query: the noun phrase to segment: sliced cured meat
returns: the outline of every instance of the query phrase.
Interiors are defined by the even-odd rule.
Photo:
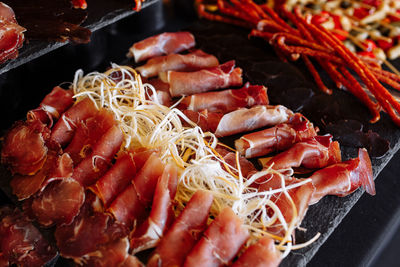
[[[129,249],[129,242],[127,237],[118,239],[102,246],[95,251],[89,253],[83,256],[82,257],[83,266],[97,267],[120,266],[126,261],[129,255],[128,251]]]
[[[216,151],[222,156],[224,161],[229,165],[236,169],[238,169],[236,157],[236,154],[223,147],[217,147]],[[256,172],[257,170],[253,164],[248,160],[242,156],[239,156],[239,160],[240,170],[243,177],[247,177],[251,174]],[[239,174],[235,172],[233,172],[237,175]]]
[[[149,158],[153,153],[158,153],[158,150],[156,149],[139,148],[132,151],[132,157],[134,161],[136,166],[136,170],[138,171],[143,168],[143,167]]]
[[[79,164],[82,160],[90,155],[95,145],[100,138],[114,125],[116,125],[116,122],[112,113],[105,109],[101,109],[92,117],[90,117],[84,121],[79,121],[74,135],[71,142],[67,146],[64,151],[70,155],[75,165]]]
[[[135,61],[138,62],[146,60],[154,57],[176,53],[183,52],[181,51],[187,50],[195,46],[195,41],[194,37],[191,33],[187,32],[166,32],[148,38],[134,44],[129,50],[128,57],[134,57]]]
[[[236,255],[249,237],[249,232],[244,226],[242,220],[238,217],[235,214],[230,207],[228,207],[223,209],[220,213],[210,225],[204,233],[203,237],[196,244],[188,255],[183,266],[219,266],[228,265]]]
[[[44,165],[36,174],[32,176],[26,175],[14,175],[10,183],[13,190],[13,194],[17,196],[18,200],[23,200],[28,198],[36,193],[42,189],[46,186],[48,182],[55,178],[65,177],[71,177],[73,170],[73,165],[71,160],[68,154],[59,155],[60,151],[49,150]]]
[[[71,0],[71,2],[74,8],[78,8],[85,9],[87,8],[87,5],[86,0]]]
[[[96,211],[94,207],[97,201],[93,194],[88,192],[84,203],[79,214],[70,225],[57,226],[55,233],[55,237],[60,254],[64,257],[73,259],[76,263],[82,263],[82,256],[92,253],[104,246],[127,236],[128,230],[125,226],[117,222],[107,213]]]
[[[331,134],[326,136],[316,136],[314,137],[295,144],[292,147],[285,151],[280,153],[267,162],[266,167],[272,166],[273,169],[278,170],[287,170],[296,167],[304,166],[305,168],[314,169],[318,169],[341,161],[341,153],[339,145],[336,141],[332,142],[332,138]]]
[[[45,140],[48,139],[49,129],[39,121],[25,122],[19,121],[12,127],[6,135],[3,144],[1,155],[2,163],[8,165],[13,173],[18,173],[22,175],[32,175],[38,172],[42,167],[46,159],[48,149],[45,144]]]
[[[154,195],[150,215],[146,221],[138,227],[133,234],[130,243],[131,244],[130,248],[133,255],[143,250],[155,247],[163,235],[168,226],[171,224],[175,216],[172,207],[172,201],[175,197],[178,180],[178,171],[176,165],[168,164],[164,170],[162,175],[157,183]]]
[[[169,97],[170,95],[169,88],[169,84],[164,82],[160,79],[159,78],[155,78],[149,79],[144,78],[142,79],[143,83],[147,83],[153,86],[157,91],[157,92],[160,91],[168,93]]]
[[[149,206],[151,204],[154,194],[157,182],[159,178],[162,174],[165,166],[161,161],[157,153],[152,153],[144,165],[140,170],[135,177],[132,182],[135,188],[137,193],[140,200],[145,206]]]
[[[120,267],[144,267],[144,264],[140,262],[138,258],[134,256],[130,255],[128,257],[123,263]]]
[[[263,237],[258,241],[254,244],[247,248],[242,255],[238,258],[238,260],[233,263],[232,267],[278,267],[281,261],[282,253],[278,250],[276,248],[274,244],[274,240],[268,237]]]
[[[184,114],[190,119],[201,127],[203,131],[211,131],[218,137],[222,137],[250,131],[267,126],[272,126],[281,123],[286,122],[293,112],[282,106],[278,105],[279,106],[257,106],[247,109],[248,108],[243,108],[230,112],[226,114],[209,112],[206,110],[200,112],[196,112],[189,110],[184,111]]]
[[[136,173],[136,166],[131,153],[125,152],[118,156],[115,164],[108,170],[106,174],[102,177],[92,186],[90,188],[102,201],[105,207],[107,208],[115,198],[117,196],[130,184]]]
[[[217,66],[219,64],[218,59],[214,56],[206,53],[201,50],[196,50],[192,52],[184,55],[180,54],[172,54],[164,56],[156,57],[151,59],[145,64],[135,69],[143,76],[147,78],[152,77],[158,76],[162,72],[171,71],[169,70],[178,71],[194,71],[206,68],[211,67]]]
[[[210,112],[214,112],[227,113],[238,109],[247,107],[247,108],[258,105],[267,105],[269,102],[267,94],[267,90],[264,86],[256,85],[251,85],[247,82],[245,86],[239,89],[232,89],[214,92],[201,93],[185,97],[180,103],[178,108],[183,109],[187,109],[195,111],[207,110]]]
[[[242,85],[242,68],[235,68],[235,61],[232,60],[218,66],[204,69],[192,72],[186,72],[170,71],[160,76],[161,80],[169,84],[171,96],[175,97],[180,96],[186,96],[218,89]]]
[[[124,224],[130,228],[134,225],[143,222],[146,215],[148,215],[146,208],[148,208],[138,199],[138,194],[133,184],[130,184],[123,192],[119,194],[111,204],[108,210],[115,218],[119,222]]]
[[[9,207],[2,207],[0,210],[0,263],[5,264],[1,266],[13,266],[11,265],[39,267],[44,265],[56,256],[56,249],[52,246],[49,243],[33,225],[23,213],[17,209],[13,209]]]
[[[112,160],[114,156],[118,151],[123,141],[123,134],[121,130],[117,126],[113,126],[99,139],[93,149],[92,153],[81,162],[74,170],[72,177],[80,183],[85,187],[89,186],[96,182],[98,178],[104,175],[109,168]]]
[[[235,146],[239,153],[247,158],[249,158],[266,155],[272,152],[284,150],[290,148],[295,143],[299,142],[317,135],[317,129],[314,128],[313,124],[306,119],[303,115],[297,113],[290,118],[288,122],[279,124],[274,127],[244,135],[239,139],[235,141]]]
[[[51,138],[54,141],[58,143],[63,147],[69,143],[72,139],[79,121],[83,121],[90,117],[94,116],[98,111],[95,105],[89,98],[85,98],[74,105],[70,108],[64,113],[62,115],[59,120],[52,129]]]
[[[72,90],[65,90],[58,86],[53,88],[53,89],[42,101],[37,109],[32,110],[28,112],[27,117],[27,121],[35,120],[39,119],[42,123],[46,124],[50,127],[52,127],[53,119],[58,119],[64,111],[65,112],[74,103],[73,94]]]
[[[281,212],[285,222],[277,219],[274,224],[268,227],[268,231],[277,235],[284,236],[286,231],[283,226],[284,223],[288,225],[293,221],[295,226],[299,226],[307,211],[311,197],[315,191],[314,185],[310,182],[300,186],[287,190],[287,194],[283,193],[276,193],[271,196],[270,200],[274,202]],[[260,183],[258,190],[262,192],[277,189],[281,189],[283,184],[288,186],[302,181],[300,179],[273,174],[274,175],[268,175],[262,179],[258,179],[257,183]],[[271,212],[270,217],[274,216],[272,208],[269,212]]]
[[[0,3],[0,64],[10,59],[15,59],[18,55],[18,49],[21,48],[24,41],[24,33],[26,29],[17,24],[15,17],[14,11],[7,5],[1,2]]]
[[[375,195],[375,187],[370,159],[368,153],[365,149],[359,149],[358,158],[335,164],[327,167],[316,172],[311,176],[312,182],[316,189],[309,204],[316,204],[324,195],[335,195],[343,197],[349,195],[362,185],[368,194]]]
[[[186,257],[197,241],[206,227],[208,216],[213,200],[213,196],[209,193],[205,191],[197,191],[192,197],[186,206],[156,247],[155,251],[147,264],[148,267],[165,266],[182,266]]]
[[[71,223],[78,214],[85,199],[85,194],[82,186],[72,178],[63,178],[63,179],[54,181],[47,185],[46,187],[40,195],[34,198],[31,206],[32,212],[37,220],[42,226],[48,227],[55,224],[59,225]]]

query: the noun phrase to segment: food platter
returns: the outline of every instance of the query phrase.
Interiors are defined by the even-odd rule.
[[[373,159],[374,176],[376,177],[399,148],[400,132],[385,115],[379,123],[372,125],[368,124],[368,111],[345,92],[336,92],[330,97],[324,96],[316,91],[307,74],[302,72],[302,66],[279,62],[269,47],[263,42],[247,39],[247,31],[223,24],[201,21],[197,21],[192,24],[166,24],[166,28],[155,31],[188,29],[194,33],[201,48],[210,53],[214,53],[222,62],[233,58],[237,59],[237,64],[245,70],[245,78],[255,83],[262,83],[268,85],[271,101],[284,104],[297,111],[301,111],[324,131],[325,124],[346,119],[358,120],[364,125],[366,133],[369,129],[378,133],[384,139],[389,140],[391,146],[389,151],[378,158]],[[305,240],[313,236],[317,232],[322,232],[321,237],[311,246],[291,254],[283,261],[282,266],[305,266],[313,256],[361,196],[363,192],[359,190],[345,198],[329,197],[325,198],[319,203],[310,208],[302,226],[309,230],[303,234],[298,236],[297,240]],[[150,31],[141,35],[134,35],[122,32],[118,38],[127,41],[123,46],[121,42],[117,44],[124,48],[120,49],[123,54],[133,41],[154,33]],[[74,69],[59,81],[46,81],[48,88],[58,83],[71,80]],[[345,158],[353,157],[355,150],[350,146],[343,149]],[[11,121],[21,118],[28,108],[26,106],[15,108],[20,111]],[[21,90],[15,97],[21,97],[26,98],[25,91]],[[120,60],[122,54],[104,60]],[[296,102],[286,96],[297,95]],[[38,103],[29,98],[30,107]],[[42,88],[40,94],[44,95],[48,89]],[[282,94],[283,89],[293,93]],[[26,71],[30,71],[33,67],[27,67]],[[42,83],[33,87],[43,87]],[[43,96],[36,96],[38,100]],[[324,103],[331,103],[325,106]],[[10,78],[14,75],[10,73]],[[68,50],[67,46],[64,51]]]

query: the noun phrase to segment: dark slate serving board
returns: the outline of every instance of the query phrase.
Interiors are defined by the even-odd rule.
[[[304,114],[324,132],[328,123],[347,119],[358,120],[364,127],[363,132],[373,131],[390,142],[390,151],[381,157],[373,159],[374,178],[376,177],[400,146],[400,131],[385,114],[377,124],[368,124],[369,115],[367,110],[355,99],[346,92],[335,90],[334,96],[326,96],[318,91],[301,63],[284,63],[278,60],[269,46],[261,40],[247,40],[248,31],[223,24],[204,21],[193,21],[193,17],[175,16],[171,12],[173,7],[169,6],[163,11],[158,4],[125,20],[96,32],[93,36],[93,42],[87,45],[65,46],[42,57],[0,76],[0,113],[8,115],[1,120],[1,128],[3,132],[16,120],[24,117],[27,110],[35,108],[46,93],[55,85],[65,81],[71,81],[75,70],[82,67],[86,73],[93,70],[103,71],[111,62],[122,62],[133,63],[123,59],[128,48],[134,42],[161,31],[174,31],[182,29],[189,29],[195,34],[199,47],[210,53],[214,53],[222,62],[233,59],[237,60],[237,65],[243,68],[245,79],[253,83],[268,85],[268,93],[273,104],[283,104]],[[293,252],[283,261],[282,266],[305,266],[362,195],[363,191],[359,190],[346,198],[326,197],[309,209],[302,225],[308,232],[298,232],[296,238],[298,242],[308,240],[318,232],[322,234],[318,241],[306,248]],[[344,158],[355,157],[356,149],[349,146],[342,147]],[[1,195],[0,204],[10,201]],[[57,265],[64,266],[66,262],[58,262]],[[48,76],[55,67],[57,71]],[[155,17],[159,20],[154,24]],[[139,29],[134,26],[141,25]]]

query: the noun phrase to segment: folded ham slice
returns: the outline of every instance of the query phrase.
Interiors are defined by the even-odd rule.
[[[211,131],[218,137],[222,137],[245,132],[268,126],[272,126],[281,123],[286,122],[293,113],[290,110],[283,106],[277,105],[279,106],[257,106],[250,108],[243,108],[230,112],[226,114],[209,112],[206,110],[200,112],[196,112],[189,110],[185,110],[184,113],[190,119],[201,127],[203,131]]]
[[[13,209],[9,207],[0,207],[0,263],[4,266],[10,266],[14,265],[21,266],[27,266],[38,267],[43,266],[57,255],[56,249],[52,246],[49,243],[38,230],[30,221],[27,216],[17,209]]]
[[[306,119],[303,115],[297,113],[289,119],[287,123],[283,123],[279,124],[274,127],[244,135],[239,139],[235,141],[235,146],[239,153],[247,158],[256,157],[266,155],[272,152],[284,150],[289,148],[294,144],[317,135],[317,129],[314,128],[313,124]]]
[[[204,69],[192,72],[187,72],[169,71],[160,75],[161,80],[169,84],[171,96],[175,97],[180,96],[186,96],[218,89],[242,85],[242,68],[235,68],[235,61],[232,60],[218,66]]]
[[[192,249],[188,255],[184,263],[184,267],[197,266],[205,266],[209,267],[216,266],[222,266],[230,264],[233,259],[250,236],[248,230],[244,227],[241,219],[237,217],[230,207],[225,207],[204,232],[203,236]]]
[[[357,158],[329,166],[316,172],[311,176],[312,182],[316,189],[309,204],[316,204],[323,196],[328,195],[347,196],[356,190],[362,185],[368,194],[375,195],[375,187],[370,159],[368,153],[365,149],[359,149],[358,156]]]
[[[249,108],[258,105],[267,105],[269,102],[267,94],[267,90],[264,86],[256,85],[251,85],[247,82],[241,89],[232,89],[214,92],[201,93],[185,97],[179,104],[178,108],[183,109],[187,109],[195,111],[207,110],[210,112],[214,112],[227,113],[242,108]]]
[[[147,61],[147,63],[135,69],[143,76],[147,78],[152,77],[158,76],[160,72],[173,71],[195,71],[201,69],[217,66],[219,65],[218,59],[214,56],[206,53],[201,50],[196,50],[192,52],[187,54],[172,54],[153,58]]]
[[[186,257],[197,241],[206,227],[210,209],[213,201],[213,196],[209,193],[205,191],[197,191],[186,205],[182,212],[172,225],[165,235],[161,240],[147,264],[148,267],[165,266],[182,266]]]
[[[278,267],[281,261],[282,253],[278,250],[276,248],[274,244],[274,240],[268,237],[263,237],[258,241],[254,244],[247,248],[242,255],[238,258],[238,260],[233,263],[232,267]]]
[[[154,57],[176,53],[183,52],[181,51],[187,50],[195,46],[195,41],[194,37],[191,33],[187,32],[166,32],[161,34],[150,37],[134,44],[129,50],[128,57],[134,57],[135,61],[138,62],[146,60]]]

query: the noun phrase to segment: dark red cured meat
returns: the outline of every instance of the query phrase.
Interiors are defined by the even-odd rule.
[[[135,188],[133,184],[130,184],[123,192],[119,194],[111,204],[108,210],[114,217],[117,221],[122,223],[126,225],[127,227],[131,228],[134,224],[138,224],[144,221],[148,213],[146,209],[147,207],[139,200],[138,195]]]
[[[242,255],[238,258],[238,260],[233,263],[232,267],[278,267],[281,261],[282,253],[278,250],[276,248],[274,244],[274,240],[268,237],[263,237],[258,241],[254,244],[247,248]]]
[[[46,186],[48,182],[55,178],[66,177],[64,178],[71,177],[73,170],[73,166],[72,161],[68,154],[64,154],[60,155],[60,151],[50,150],[47,155],[46,161],[43,166],[38,173],[32,176],[26,175],[14,175],[10,183],[13,190],[13,194],[17,196],[19,200],[23,200],[28,198],[36,193],[42,189]]]
[[[162,72],[171,71],[169,70],[180,71],[194,71],[199,70],[205,68],[218,66],[219,63],[217,58],[214,56],[206,53],[201,50],[196,50],[190,53],[182,55],[183,54],[172,54],[164,56],[156,57],[152,58],[143,65],[135,69],[140,72],[141,76],[148,78],[158,76]]]
[[[31,267],[41,266],[53,259],[56,255],[56,249],[49,244],[49,243],[33,225],[23,213],[17,209],[12,209],[8,207],[2,207],[0,210],[0,263],[5,263],[1,266],[10,266],[13,264],[20,266],[33,266]]]
[[[184,110],[183,112],[189,119],[190,120],[197,124],[204,132],[212,132],[214,133],[217,128],[220,121],[224,115],[223,113],[217,113],[208,112],[207,110],[203,110],[199,112],[194,111],[190,110]]]
[[[24,41],[24,34],[23,34],[26,30],[25,28],[20,26],[16,21],[14,11],[7,5],[1,2],[0,3],[0,64],[1,64],[10,59],[15,59],[18,55],[18,49],[21,48]]]
[[[85,198],[84,188],[72,178],[62,178],[62,179],[54,181],[48,184],[41,194],[33,199],[31,207],[32,213],[41,225],[47,227],[54,225],[70,224],[78,214],[82,205],[83,205]]]
[[[174,53],[178,53],[191,48],[195,47],[195,41],[194,37],[191,33],[187,32],[166,32],[161,34],[150,37],[134,44],[129,50],[128,56],[133,57],[137,63],[138,62],[142,61],[158,56],[166,55]]]
[[[37,109],[32,110],[28,112],[27,117],[27,121],[35,120],[39,120],[43,123],[48,125],[48,127],[52,127],[53,119],[58,119],[61,115],[63,113],[74,103],[73,94],[73,90],[65,90],[58,86],[53,88],[53,89],[42,101]]]
[[[142,267],[145,265],[139,261],[137,257],[130,255],[128,257],[120,267]]]
[[[160,77],[163,82],[167,82],[170,86],[170,92],[172,97],[185,96],[196,94],[219,89],[242,85],[242,68],[235,68],[235,61],[232,60],[218,66],[204,69],[192,72],[185,72],[169,71]]]
[[[175,165],[170,164],[166,166],[162,175],[157,182],[150,214],[146,221],[139,226],[134,232],[130,242],[130,249],[132,254],[151,248],[155,247],[163,235],[165,231],[173,221],[175,217],[172,207],[172,201],[175,197],[178,180],[178,171]]]
[[[317,135],[317,129],[314,128],[313,124],[306,119],[303,115],[297,113],[290,118],[288,122],[279,124],[274,127],[244,135],[239,139],[235,141],[235,146],[239,153],[247,158],[249,158],[266,155],[272,152],[281,151],[289,148],[294,144]]]
[[[312,182],[316,189],[309,204],[316,204],[324,195],[335,195],[343,197],[349,195],[361,186],[363,186],[367,193],[371,195],[375,195],[375,187],[370,159],[368,153],[365,149],[359,149],[358,158],[353,159],[340,163],[329,166],[316,172],[311,176]]]
[[[225,207],[204,232],[203,236],[192,249],[188,255],[183,266],[187,267],[192,266],[221,266],[228,265],[233,259],[250,236],[248,231],[244,226],[242,220],[234,213],[230,207]]]
[[[92,186],[90,188],[102,201],[106,209],[116,197],[130,184],[136,173],[136,166],[131,153],[125,152],[118,156],[116,162],[106,174],[102,177]]]
[[[140,170],[135,177],[132,182],[135,188],[139,198],[142,203],[146,206],[150,205],[153,199],[154,194],[157,182],[159,178],[162,174],[165,166],[161,161],[159,157],[158,153],[152,153],[144,165]]]
[[[79,121],[83,121],[90,117],[94,116],[98,111],[95,105],[89,98],[85,98],[74,105],[70,108],[64,113],[62,115],[58,121],[52,129],[51,138],[54,141],[58,143],[63,147],[69,143],[72,139]]]
[[[336,141],[332,142],[332,138],[331,134],[326,136],[316,136],[314,137],[295,144],[292,147],[285,151],[280,153],[269,160],[265,167],[272,166],[273,169],[278,170],[286,170],[290,168],[303,166],[310,169],[319,169],[335,163],[341,162],[341,153],[339,145]]]
[[[197,241],[201,236],[206,227],[210,209],[213,201],[213,196],[209,193],[205,191],[197,191],[192,197],[183,210],[162,239],[156,248],[152,256],[147,264],[148,267],[163,266],[182,266],[186,257]]]
[[[288,190],[288,192],[290,199],[283,193],[276,193],[272,195],[270,199],[275,203],[280,210],[285,220],[289,224],[293,220],[295,220],[295,225],[298,226],[301,222],[305,215],[309,205],[310,200],[315,191],[314,185],[310,182],[294,188]],[[262,192],[282,188],[282,179],[283,177],[285,186],[287,186],[301,181],[302,180],[293,177],[289,177],[274,175],[268,175],[262,179],[258,179],[257,183],[260,183],[258,190]],[[285,232],[280,220],[278,219],[272,226],[268,227],[268,231],[277,235],[284,236]],[[296,208],[296,217],[294,217],[295,214],[293,208],[291,200],[292,200]]]
[[[95,251],[83,256],[82,255],[83,262],[82,266],[99,267],[120,266],[125,262],[129,255],[129,242],[127,237],[125,237],[108,243],[102,246]]]
[[[241,89],[229,89],[221,91],[201,93],[185,97],[179,104],[178,108],[183,109],[187,109],[195,111],[207,110],[210,112],[214,112],[227,113],[235,110],[239,108],[247,108],[258,105],[267,105],[269,102],[267,94],[267,90],[264,86],[256,85],[251,85],[247,82]]]
[[[19,121],[12,127],[6,135],[3,143],[1,155],[2,163],[8,165],[13,173],[18,173],[24,175],[32,175],[38,172],[42,167],[46,159],[48,149],[45,143],[49,135],[49,129],[39,121],[25,122]]]
[[[108,214],[101,211],[96,211],[94,207],[98,201],[94,195],[87,191],[85,202],[79,214],[70,225],[57,226],[55,233],[55,237],[60,254],[64,257],[73,259],[78,263],[82,261],[81,257],[99,249],[104,245],[108,244],[122,238],[127,237],[128,229],[122,224],[117,222]]]
[[[236,169],[238,169],[236,158],[236,154],[227,149],[223,147],[217,147],[216,150],[219,154],[219,155],[223,157],[224,161],[229,165]],[[240,170],[243,177],[250,177],[248,176],[254,173],[258,171],[257,170],[253,164],[253,163],[248,160],[244,157],[239,155],[239,160]],[[238,172],[234,171],[232,172],[238,175]],[[225,168],[223,164],[221,165]]]
[[[113,126],[99,139],[93,149],[92,153],[81,162],[74,170],[72,177],[80,183],[85,187],[89,186],[96,182],[98,178],[104,175],[109,168],[112,160],[120,148],[124,137],[122,132],[117,126]]]
[[[132,152],[132,156],[136,166],[137,171],[138,171],[142,168],[149,158],[153,153],[158,153],[159,150],[157,149],[140,148],[130,151]]]
[[[67,146],[64,151],[70,155],[75,165],[79,164],[82,160],[90,155],[94,147],[97,142],[112,126],[117,124],[112,113],[105,109],[101,109],[92,117],[90,117],[83,121],[79,121],[74,135],[71,142]]]

